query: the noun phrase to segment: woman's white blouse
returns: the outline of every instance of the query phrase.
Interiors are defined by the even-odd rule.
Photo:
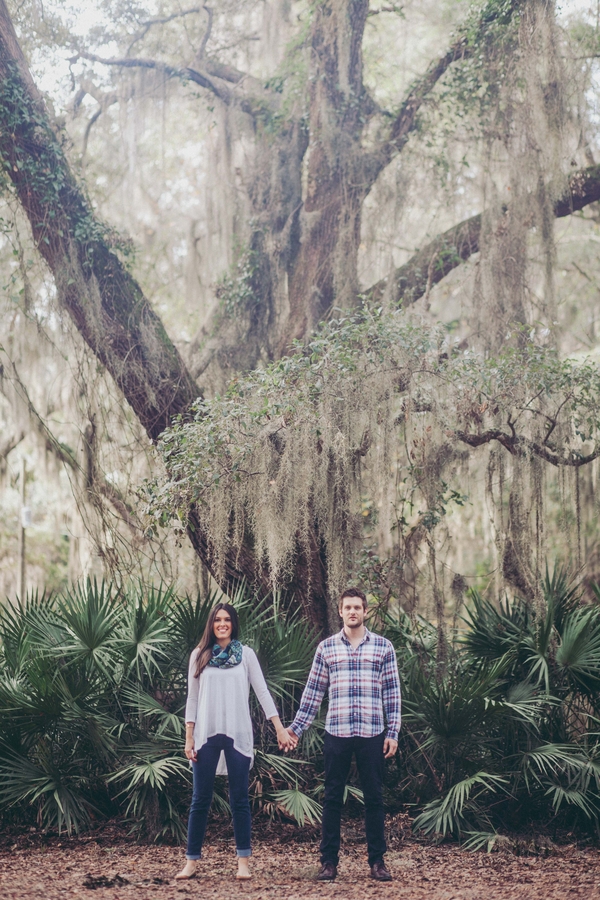
[[[197,648],[190,656],[188,679],[188,692],[185,715],[185,722],[195,722],[194,735],[195,749],[199,750],[212,735],[225,734],[233,739],[235,749],[243,755],[254,758],[252,725],[249,706],[249,690],[251,685],[268,719],[279,714],[268,688],[255,652],[243,644],[242,661],[238,666],[223,668],[206,666],[198,679],[194,676],[198,654]],[[227,773],[224,755],[222,751],[216,773],[222,775]]]

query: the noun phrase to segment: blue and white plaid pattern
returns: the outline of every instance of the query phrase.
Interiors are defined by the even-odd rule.
[[[311,725],[327,690],[329,695],[329,705],[325,727],[327,732],[338,737],[373,737],[386,729],[386,737],[397,740],[401,721],[400,705],[401,701],[399,677],[395,652],[390,641],[368,630],[359,646],[354,651],[343,630],[339,633],[328,638],[319,644],[297,714],[291,728],[298,737]]]

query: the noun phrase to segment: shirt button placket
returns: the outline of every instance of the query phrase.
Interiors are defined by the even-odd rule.
[[[350,647],[350,660],[351,682],[351,696],[352,700],[351,707],[351,731],[352,735],[355,735],[355,714],[357,703],[356,664],[356,652]]]

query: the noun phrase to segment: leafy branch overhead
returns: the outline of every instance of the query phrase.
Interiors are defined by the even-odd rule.
[[[487,0],[443,25],[443,43],[431,41],[431,62],[411,60],[412,83],[390,75],[385,93],[374,81],[367,30],[399,12],[395,6],[370,10],[367,0],[324,0],[288,17],[288,49],[263,59],[247,51],[254,36],[229,0],[205,6],[124,9],[83,38],[63,34],[60,46],[70,54],[73,96],[67,111],[89,117],[81,133],[84,164],[101,135],[91,127],[101,119],[109,133],[133,96],[136,79],[148,88],[147,105],[184,103],[196,113],[197,145],[187,144],[190,160],[201,146],[210,162],[193,168],[219,238],[195,225],[177,250],[179,273],[201,293],[190,306],[198,331],[186,322],[175,344],[138,278],[129,245],[102,223],[81,179],[70,167],[67,131],[50,117],[31,77],[4,0],[0,0],[0,149],[3,191],[25,211],[35,246],[52,274],[61,311],[66,311],[89,349],[113,380],[152,443],[159,440],[167,469],[165,483],[153,483],[152,520],[165,523],[175,516],[198,554],[224,588],[243,577],[263,592],[275,583],[305,594],[319,626],[336,621],[332,599],[363,536],[357,518],[362,500],[390,520],[380,530],[401,560],[427,545],[435,569],[434,529],[468,494],[455,478],[458,462],[487,444],[512,463],[543,460],[558,469],[578,471],[597,457],[597,373],[593,366],[566,361],[545,346],[545,327],[557,320],[555,220],[592,204],[600,198],[600,178],[591,153],[571,149],[575,108],[566,87],[565,39],[552,8],[539,0]],[[406,308],[463,262],[479,253],[471,290],[460,295],[460,328],[472,329],[471,313],[480,319],[465,343],[453,342],[444,329],[415,324]],[[460,168],[447,196],[439,198],[434,147],[441,147],[442,164]],[[128,505],[98,477],[94,494],[109,502],[127,524]],[[211,188],[229,198],[231,209],[213,216]],[[225,262],[212,277],[212,251],[227,240]],[[153,267],[156,302],[162,303],[164,270]],[[423,238],[433,226],[445,229],[430,241]],[[526,521],[514,512],[515,486],[510,523]],[[400,250],[409,260],[397,266]]]
[[[524,336],[523,345],[494,359],[461,349],[444,328],[410,324],[402,314],[377,310],[329,322],[307,345],[285,359],[236,380],[225,395],[196,403],[193,421],[182,421],[163,433],[159,445],[170,479],[151,485],[150,515],[163,526],[173,517],[185,525],[190,508],[212,539],[217,568],[223,564],[229,545],[251,528],[259,555],[267,559],[274,583],[285,582],[299,540],[307,540],[313,515],[325,542],[333,593],[343,581],[355,534],[360,502],[361,471],[371,467],[381,473],[385,467],[400,471],[408,492],[421,491],[423,507],[402,528],[429,527],[440,519],[426,512],[440,501],[427,496],[439,453],[456,457],[462,446],[477,447],[495,442],[522,459],[537,457],[556,467],[581,467],[600,455],[600,371],[594,363],[565,360]]]

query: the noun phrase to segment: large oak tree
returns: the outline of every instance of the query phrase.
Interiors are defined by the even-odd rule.
[[[384,169],[402,152],[416,126],[420,110],[445,75],[484,47],[489,28],[509,25],[526,4],[523,0],[487,4],[415,82],[394,110],[382,110],[364,85],[362,47],[369,0],[320,0],[312,10],[308,38],[307,97],[288,104],[278,84],[264,83],[210,54],[209,29],[195,57],[176,64],[133,54],[108,59],[80,49],[77,56],[120,69],[160,69],[166,76],[190,82],[224,106],[237,108],[253,123],[254,151],[248,177],[248,194],[251,210],[249,290],[261,300],[221,316],[213,323],[211,359],[246,369],[286,354],[294,340],[306,338],[335,305],[353,309],[359,302],[357,264],[364,202]],[[0,1],[0,147],[4,177],[16,193],[29,220],[35,244],[53,273],[60,301],[91,350],[110,373],[153,442],[175,416],[185,414],[202,389],[201,370],[191,374],[147,298],[114,247],[112,238],[95,216],[84,190],[71,170],[60,132],[49,116],[18,43],[5,0]],[[478,214],[434,239],[386,281],[376,283],[367,294],[397,304],[411,304],[480,248],[481,218]],[[327,561],[317,528],[310,540],[310,561],[300,550],[290,587],[301,589],[305,567],[310,564],[314,618],[323,625],[327,615]],[[600,168],[594,166],[576,172],[554,204],[554,215],[563,217],[600,198]],[[244,578],[262,588],[269,586],[269,575],[257,561],[249,534],[243,548],[227,560],[226,580]],[[209,540],[191,511],[189,539],[210,570],[213,566]]]

